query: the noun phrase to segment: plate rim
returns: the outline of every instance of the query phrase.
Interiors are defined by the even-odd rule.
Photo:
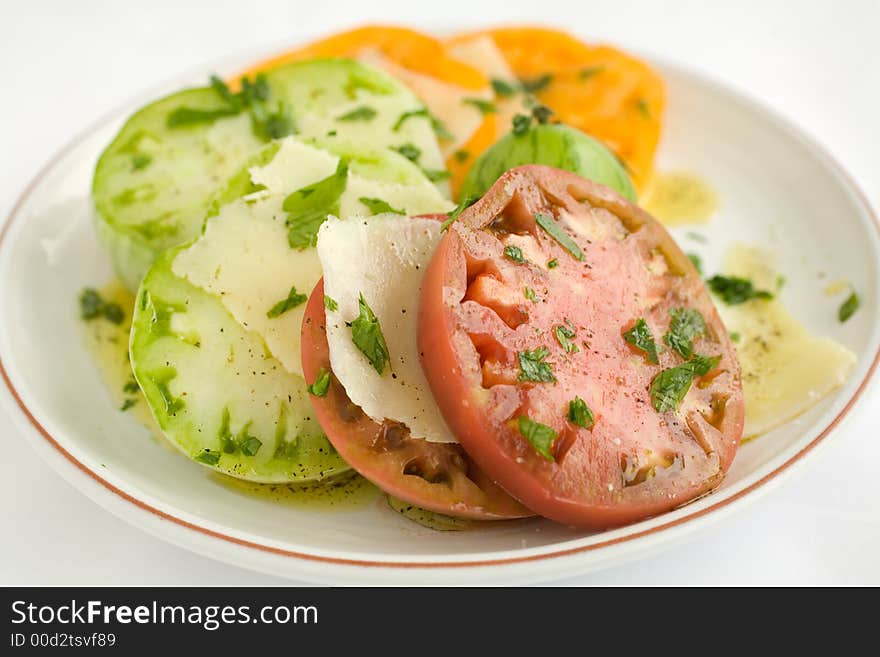
[[[634,549],[650,537],[655,537],[688,524],[696,530],[707,516],[720,519],[723,511],[731,512],[769,489],[768,484],[779,480],[780,475],[787,474],[831,434],[851,412],[873,380],[880,362],[880,343],[874,355],[861,380],[839,411],[813,439],[765,475],[728,496],[704,507],[638,531],[593,543],[528,555],[454,561],[427,560],[423,557],[410,561],[360,559],[309,553],[261,543],[225,533],[175,515],[141,500],[108,480],[79,460],[37,420],[18,392],[0,354],[0,373],[7,397],[14,401],[8,407],[25,420],[62,459],[55,463],[38,450],[38,455],[74,486],[84,492],[62,469],[62,464],[72,472],[86,475],[100,492],[116,495],[114,502],[122,501],[165,522],[192,533],[193,537],[262,553],[318,564],[408,570],[426,569],[435,572],[445,569],[462,570],[492,566],[501,567],[533,562],[542,562],[604,550],[627,543]],[[658,68],[674,71],[748,105],[794,137],[811,150],[833,170],[859,203],[875,232],[874,239],[880,241],[880,216],[857,182],[829,150],[791,120],[742,89],[721,82],[681,64],[650,55],[649,60]],[[147,95],[170,86],[169,80],[133,97],[92,122],[61,147],[33,176],[17,197],[0,228],[0,253],[13,224],[38,184],[57,164],[97,130]],[[204,553],[188,542],[174,540],[160,532],[153,532],[137,522],[130,523],[171,543]],[[126,520],[130,519],[88,494],[99,505]],[[260,570],[256,564],[235,560],[240,566]],[[177,82],[193,76],[193,71],[174,78]],[[217,61],[216,66],[239,57],[227,57]]]

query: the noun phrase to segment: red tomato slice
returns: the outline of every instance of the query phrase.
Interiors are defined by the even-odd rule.
[[[533,165],[510,170],[446,232],[424,278],[419,319],[419,344],[424,370],[447,424],[476,463],[492,478],[531,509],[558,522],[592,528],[617,527],[679,506],[717,487],[730,465],[741,438],[744,412],[740,370],[729,337],[695,268],[657,221],[610,190],[555,168]],[[702,315],[699,334],[678,347],[693,354],[686,358],[663,342],[674,312]],[[657,362],[623,337],[642,318],[660,351]],[[705,370],[685,389],[681,369],[657,379],[660,373],[685,363],[696,355],[720,358],[715,367],[693,363],[683,367]],[[654,381],[658,400],[672,406],[655,410]],[[593,425],[576,399],[582,400],[593,416]]]
[[[305,310],[302,328],[302,360],[305,378],[309,382],[314,382],[322,368],[331,373],[329,387],[325,396],[311,396],[316,416],[332,444],[346,461],[361,474],[391,495],[423,508],[447,515],[482,520],[518,518],[534,515],[492,482],[470,459],[459,445],[433,442],[411,438],[405,425],[388,421],[379,424],[370,418],[348,398],[343,387],[331,372],[325,322],[323,280],[316,285]]]

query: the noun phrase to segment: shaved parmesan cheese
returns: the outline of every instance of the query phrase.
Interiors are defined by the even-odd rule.
[[[475,68],[491,79],[498,79],[512,84],[517,82],[517,79],[500,50],[489,35],[480,35],[467,40],[456,43],[450,47],[449,51],[451,55]]]
[[[377,51],[367,50],[360,54],[359,59],[365,63],[381,68],[404,83],[423,101],[430,111],[454,137],[450,140],[444,140],[441,144],[442,154],[447,158],[466,143],[483,122],[482,112],[471,104],[464,101],[468,99],[492,100],[492,93],[489,86],[482,90],[474,90],[447,83],[426,75],[409,70],[392,61]],[[420,160],[420,165],[427,168],[434,167],[429,162]],[[439,168],[444,168],[441,162]]]
[[[242,199],[223,206],[217,215],[207,222],[202,236],[175,258],[172,267],[174,273],[219,298],[238,323],[262,337],[269,351],[291,373],[302,375],[300,356],[300,330],[305,303],[293,308],[276,317],[268,317],[267,313],[274,305],[287,297],[293,286],[298,293],[309,295],[322,274],[315,249],[295,250],[288,245],[287,215],[282,206],[287,194],[325,178],[335,171],[338,160],[337,156],[289,137],[282,144],[272,161],[262,167],[251,169],[251,180],[268,188],[248,200]],[[350,170],[345,191],[340,199],[340,216],[369,214],[359,198],[380,198],[396,209],[415,214],[448,210],[451,205],[434,186],[425,180],[415,186],[367,179]]]
[[[319,230],[317,251],[324,273],[324,292],[338,303],[336,310],[326,309],[327,336],[332,369],[353,402],[375,421],[389,419],[403,423],[410,429],[412,436],[434,442],[456,442],[441,416],[421,367],[417,343],[417,316],[422,277],[441,235],[439,221],[387,214],[374,217],[370,221],[330,219]],[[353,342],[349,323],[359,316],[358,300],[361,293],[377,317],[390,354],[390,366],[380,375]]]

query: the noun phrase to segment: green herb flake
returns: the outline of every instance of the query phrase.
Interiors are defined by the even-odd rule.
[[[411,161],[416,162],[419,158],[421,154],[421,149],[411,143],[407,143],[393,149]]]
[[[338,310],[338,305],[337,301],[328,295],[324,294],[324,305],[327,310],[334,312]]]
[[[287,297],[277,303],[267,312],[266,316],[273,319],[279,317],[288,311],[304,303],[308,298],[307,294],[298,293],[294,285],[290,290]]]
[[[482,115],[492,114],[497,112],[497,108],[493,102],[477,98],[465,98],[462,102],[478,109]]]
[[[526,416],[520,416],[517,421],[519,433],[529,442],[536,451],[548,460],[555,462],[555,458],[551,450],[552,446],[559,435],[550,427],[535,421]]]
[[[453,155],[455,159],[458,163],[462,163],[466,161],[470,156],[470,152],[464,149],[460,149],[455,151]]]
[[[578,78],[582,81],[590,79],[604,71],[605,67],[603,66],[593,66],[589,67],[586,67],[580,70],[578,74]]]
[[[219,463],[221,455],[219,452],[208,449],[207,448],[194,457],[194,460],[207,465],[215,466]]]
[[[386,213],[390,213],[404,215],[406,212],[394,208],[384,200],[375,198],[361,197],[360,196],[359,201],[366,206],[373,215]]]
[[[740,277],[715,275],[706,281],[712,292],[719,296],[724,303],[728,305],[737,305],[752,299],[763,299],[767,300],[775,298],[772,292],[764,290],[757,290],[751,281]]]
[[[503,255],[510,260],[518,264],[524,264],[525,260],[521,248],[517,246],[513,245],[506,245],[503,251]]]
[[[435,134],[439,139],[450,140],[454,139],[454,137],[445,126],[445,125],[429,112],[425,107],[419,109],[407,111],[401,114],[392,127],[393,132],[398,132],[406,121],[411,118],[420,117],[428,119]]]
[[[448,170],[444,170],[440,169],[439,170],[425,169],[423,167],[422,171],[427,178],[432,182],[439,182],[450,178],[451,174]]]
[[[308,385],[307,388],[308,393],[317,397],[325,397],[329,389],[330,381],[330,372],[326,369],[322,367],[319,371],[314,382]]]
[[[738,332],[730,332],[729,336],[732,342],[737,343],[741,342],[741,334]]]
[[[124,412],[135,406],[137,402],[137,398],[126,398],[120,408],[120,411]]]
[[[646,354],[646,359],[653,364],[659,364],[657,352],[657,347],[649,327],[643,318],[639,318],[630,330],[623,333],[624,340]]]
[[[210,124],[215,122],[220,119],[236,115],[240,113],[240,109],[236,108],[202,109],[186,107],[179,107],[170,113],[166,120],[166,124],[169,129],[176,129],[188,127],[201,124]]]
[[[636,101],[636,108],[641,115],[646,119],[651,119],[651,114],[650,109],[648,103],[645,99],[641,98]]]
[[[508,97],[514,95],[517,90],[514,85],[500,78],[493,78],[491,81],[492,88],[495,94],[500,97]]]
[[[350,122],[357,121],[368,121],[374,119],[378,112],[373,108],[365,105],[356,108],[346,113],[336,117],[336,121]]]
[[[106,302],[102,309],[102,314],[105,319],[114,324],[121,325],[125,318],[125,314],[120,305],[114,302]]]
[[[553,110],[546,106],[542,105],[536,105],[532,110],[532,115],[539,125],[547,124],[550,118],[554,114]]]
[[[512,131],[514,135],[520,136],[526,134],[531,127],[532,119],[531,115],[517,114],[512,118]]]
[[[344,158],[339,160],[336,171],[328,177],[294,192],[287,196],[283,203],[283,210],[289,213],[286,223],[288,230],[288,241],[291,247],[300,250],[316,245],[318,230],[329,214],[336,214],[339,210],[339,200],[346,187],[348,175],[348,161]]]
[[[81,293],[79,298],[80,310],[80,315],[82,319],[87,320],[95,319],[101,316],[103,308],[103,301],[98,292],[92,288],[85,288]]]
[[[367,303],[362,293],[359,296],[359,316],[351,323],[352,335],[352,341],[367,358],[377,372],[381,375],[390,358],[387,346],[377,318]]]
[[[694,266],[698,273],[702,276],[703,272],[702,261],[699,255],[694,253],[688,253],[687,256],[688,258]]]
[[[705,334],[706,328],[703,316],[696,309],[679,308],[670,310],[671,320],[668,332],[664,335],[663,340],[668,346],[685,358],[690,358],[693,353],[693,340]]]
[[[578,426],[589,429],[594,426],[594,417],[593,413],[584,400],[577,396],[570,402],[567,417],[569,421]]]
[[[524,294],[525,298],[535,303],[539,301],[534,290],[530,287],[526,286],[524,289]]]
[[[571,324],[566,322],[567,325],[558,325],[553,328],[554,334],[558,342],[565,352],[570,354],[579,352],[579,347],[571,340],[576,337],[576,332]]]
[[[559,264],[557,259],[554,258],[547,262],[547,268],[549,269],[553,269],[557,268]]]
[[[705,375],[720,363],[720,356],[710,357],[696,355],[693,359],[675,367],[667,369],[659,373],[653,380],[650,387],[650,393],[653,406],[657,412],[662,413],[677,409],[689,390],[694,378]]]
[[[533,78],[521,79],[520,82],[523,90],[528,93],[536,93],[545,89],[552,83],[553,78],[552,74],[547,73]]]
[[[539,213],[534,214],[537,224],[573,256],[577,261],[582,261],[586,258],[578,245],[550,215]]]
[[[532,350],[528,350],[517,353],[520,367],[520,372],[518,376],[518,381],[551,382],[556,382],[556,378],[552,370],[552,364],[544,361],[550,352],[546,346],[542,346]]]
[[[840,305],[838,312],[838,319],[841,323],[845,322],[856,312],[860,305],[860,299],[856,292],[853,291],[845,301]]]
[[[441,232],[444,232],[457,220],[461,213],[475,203],[478,199],[478,197],[468,196],[459,203],[454,209],[447,213],[447,218],[441,225]]]

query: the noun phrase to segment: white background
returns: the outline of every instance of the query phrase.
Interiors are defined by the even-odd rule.
[[[27,182],[58,148],[99,117],[153,85],[229,54],[265,49],[365,21],[395,21],[429,29],[506,22],[541,21],[577,30],[581,35],[684,63],[765,101],[811,134],[838,157],[877,206],[880,199],[880,1],[797,2],[609,1],[396,2],[265,0],[186,2],[181,0],[0,2],[0,217],[4,217]],[[849,421],[809,461],[809,466],[748,508],[663,553],[634,563],[561,584],[880,584],[880,403],[880,388],[873,386]],[[0,409],[0,584],[283,584],[287,581],[221,564],[168,545],[108,514],[77,492],[39,460]]]

